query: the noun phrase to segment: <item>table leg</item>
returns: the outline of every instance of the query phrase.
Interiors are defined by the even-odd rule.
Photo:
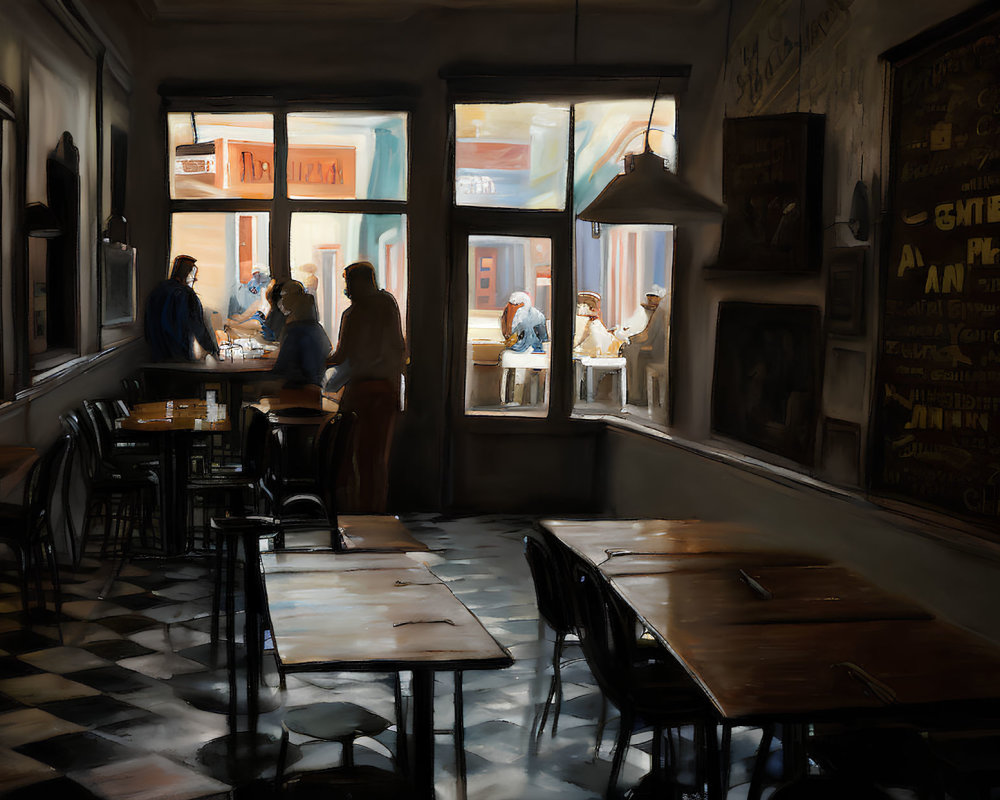
[[[187,534],[185,492],[190,454],[190,440],[185,434],[169,431],[161,434],[161,445],[160,496],[163,548],[167,555],[182,555],[187,549]]]
[[[457,670],[454,676],[454,738],[457,780],[457,800],[466,800],[467,793],[466,758],[464,740],[464,709],[463,686],[463,671]]]
[[[421,800],[433,800],[435,795],[434,788],[434,725],[433,721],[434,701],[434,669],[414,669],[412,680],[413,702],[413,737],[414,751],[413,755],[415,796]]]
[[[624,411],[627,403],[627,392],[626,371],[624,366],[619,368],[619,394],[621,405],[621,410]]]
[[[244,563],[244,594],[245,600],[244,639],[246,659],[247,698],[248,730],[254,735],[257,731],[259,708],[259,692],[262,655],[261,642],[261,614],[262,602],[259,591],[260,570],[259,559],[259,542],[255,531],[251,531],[243,535]]]
[[[586,398],[587,402],[593,402],[595,393],[594,390],[594,367],[589,366],[585,368],[586,370]]]

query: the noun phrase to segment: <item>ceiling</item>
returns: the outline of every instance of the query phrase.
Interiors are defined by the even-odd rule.
[[[602,8],[636,11],[704,11],[716,6],[720,0],[132,0],[144,16],[152,22],[231,22],[236,18],[245,21],[282,21],[350,16],[359,17],[374,17],[412,13],[431,8],[517,10],[573,10],[578,4],[581,12]]]

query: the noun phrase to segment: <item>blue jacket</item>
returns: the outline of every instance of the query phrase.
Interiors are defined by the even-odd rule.
[[[151,349],[151,361],[174,361],[195,360],[193,344],[196,339],[208,353],[218,353],[217,341],[205,322],[202,304],[194,290],[186,284],[173,279],[166,279],[156,286],[148,297],[145,312],[145,337]]]

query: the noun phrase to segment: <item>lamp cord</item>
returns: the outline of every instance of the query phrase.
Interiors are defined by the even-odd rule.
[[[579,20],[580,15],[579,10],[580,4],[580,0],[575,0],[574,5],[574,23],[573,46],[573,63],[575,67],[578,62]]]
[[[646,131],[645,134],[645,143],[644,152],[651,152],[649,141],[651,126],[655,108],[655,104],[659,93],[662,77],[663,76],[658,76],[652,104]]]
[[[803,23],[805,0],[800,0],[799,9],[798,32],[798,61],[797,70],[798,74],[796,112],[801,111],[801,95],[802,73],[803,39]]]
[[[728,87],[728,66],[731,44],[731,31],[733,12],[733,0],[730,0],[728,7],[725,44],[722,82],[723,86],[724,110],[724,118],[728,117],[728,98],[729,94]]]

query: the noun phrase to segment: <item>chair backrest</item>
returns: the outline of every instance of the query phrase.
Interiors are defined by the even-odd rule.
[[[565,634],[574,631],[572,610],[568,602],[568,594],[571,588],[566,585],[567,581],[566,571],[558,554],[554,553],[547,543],[534,536],[529,535],[524,537],[524,552],[532,577],[535,589],[539,613],[546,623],[556,632]]]
[[[630,688],[631,656],[622,639],[623,633],[618,620],[614,618],[606,596],[607,591],[604,580],[595,570],[577,563],[572,569],[574,602],[576,628],[584,655],[594,677],[605,696],[620,710],[628,700]]]
[[[86,418],[85,413],[82,409],[77,411],[69,411],[59,417],[64,430],[73,437],[76,443],[76,448],[80,453],[80,459],[84,469],[84,476],[88,484],[93,480],[99,468],[99,455],[96,442],[93,441],[94,435],[90,425],[84,423],[80,420]]]
[[[121,384],[125,400],[128,405],[132,406],[141,401],[143,395],[142,386],[139,378],[135,377],[122,378]]]
[[[113,427],[113,421],[107,418],[107,410],[99,401],[91,400],[84,400],[82,406],[83,413],[79,417],[83,431],[94,450],[98,464],[110,465],[112,453],[111,446],[111,439]]]
[[[51,509],[55,488],[55,479],[63,463],[70,437],[64,434],[45,451],[32,467],[25,484],[24,493],[24,504],[30,523],[31,536],[35,536],[51,532],[50,523]]]
[[[333,527],[338,526],[338,504],[337,500],[338,476],[346,460],[351,436],[358,416],[353,412],[337,415],[325,423],[316,441],[317,466],[317,481],[320,498],[325,508],[329,524]]]
[[[59,417],[65,433],[66,449],[63,460],[63,469],[60,489],[66,539],[70,556],[74,565],[79,565],[81,553],[78,552],[77,526],[74,520],[72,489],[76,475],[74,468],[79,451],[82,461],[87,457],[83,449],[82,436],[79,426],[79,422],[74,412],[67,412]],[[84,462],[84,475],[86,479],[86,466]]]

